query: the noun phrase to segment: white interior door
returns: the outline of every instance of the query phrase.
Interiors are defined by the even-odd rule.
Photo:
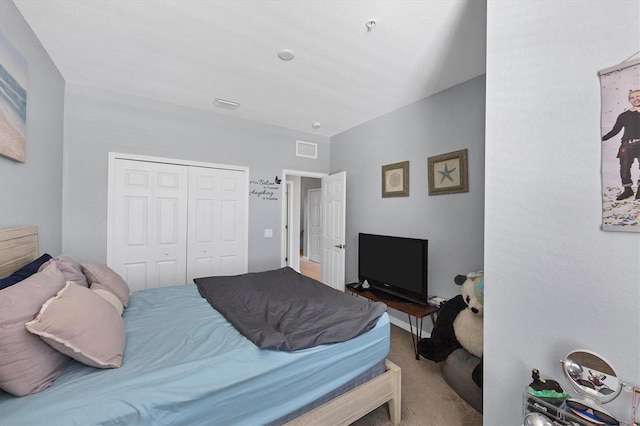
[[[317,262],[321,262],[321,258],[322,252],[321,248],[322,244],[321,235],[322,226],[321,217],[321,198],[322,191],[319,189],[310,189],[308,192],[308,227],[307,234],[308,238],[307,247],[307,255],[308,259]]]
[[[344,292],[345,284],[345,227],[346,205],[346,172],[342,172],[322,178],[322,231],[322,282]]]
[[[132,291],[155,287],[183,284],[186,272],[186,261],[185,256],[187,235],[185,225],[187,218],[187,194],[188,176],[186,167],[176,165],[121,159],[117,159],[114,166],[113,185],[113,226],[111,248],[111,267],[124,278]]]
[[[189,167],[189,205],[187,267],[187,283],[193,283],[193,278],[217,275],[235,275],[247,272],[247,255],[246,251],[247,239],[246,222],[247,200],[247,175],[244,171],[194,167]]]

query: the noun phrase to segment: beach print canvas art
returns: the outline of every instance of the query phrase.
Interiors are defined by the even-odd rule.
[[[0,155],[21,162],[25,162],[26,132],[27,83],[27,64],[25,60],[4,35],[0,32]]]

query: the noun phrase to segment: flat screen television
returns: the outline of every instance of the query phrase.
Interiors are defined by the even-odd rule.
[[[428,262],[428,240],[422,239],[359,233],[358,248],[358,278],[361,283],[366,280],[374,293],[382,293],[406,300],[423,304],[427,304],[428,292],[427,280]],[[382,299],[385,295],[379,295]]]

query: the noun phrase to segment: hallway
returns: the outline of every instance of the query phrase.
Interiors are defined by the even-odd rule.
[[[300,270],[301,274],[319,281],[321,280],[321,264],[316,262],[311,261],[301,257],[300,260]]]

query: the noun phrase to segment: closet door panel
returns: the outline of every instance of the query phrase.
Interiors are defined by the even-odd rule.
[[[233,200],[224,200],[221,202],[220,215],[221,223],[226,225],[221,230],[221,239],[223,243],[230,243],[235,244],[238,240],[236,233],[238,226],[238,220],[237,201]]]
[[[238,257],[234,255],[227,256],[221,256],[220,261],[220,275],[232,275],[237,274],[236,270],[237,270]]]
[[[186,233],[188,169],[184,166],[131,160],[117,159],[114,174],[113,221],[112,268],[125,279],[132,291],[161,286],[184,284],[186,275]]]
[[[124,224],[126,228],[124,231],[124,236],[126,239],[125,245],[129,247],[146,247],[147,239],[147,233],[148,227],[147,223],[148,217],[148,198],[145,196],[139,196],[137,197],[129,196],[124,198],[125,220]]]
[[[196,207],[189,210],[187,266],[187,281],[192,282],[193,278],[216,275],[234,275],[246,272],[246,230],[243,221],[246,210],[246,195],[245,191],[246,173],[242,171],[191,167],[189,171],[189,204]]]
[[[147,267],[147,262],[140,262],[138,263],[130,262],[122,266],[124,272],[118,272],[128,284],[133,292],[133,286],[139,286],[135,283],[146,283]],[[143,289],[141,288],[135,288],[138,289]]]
[[[196,221],[197,225],[196,229],[195,239],[198,243],[208,243],[214,241],[214,226],[212,218],[214,214],[215,206],[214,200],[206,199],[197,199],[195,203],[196,215]]]

